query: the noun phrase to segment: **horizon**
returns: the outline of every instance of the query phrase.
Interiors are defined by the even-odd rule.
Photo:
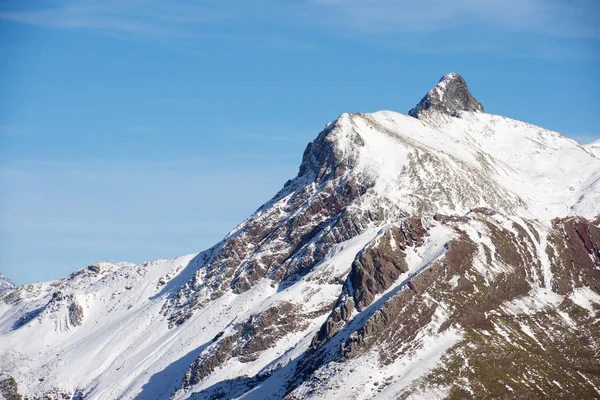
[[[0,272],[18,285],[61,278],[98,260],[139,262],[200,252],[215,244],[296,175],[304,149],[325,124],[345,112],[373,112],[384,109],[406,114],[444,74],[455,71],[464,77],[473,96],[483,104],[485,111],[545,127],[585,144],[599,139],[600,6],[589,0],[567,4],[545,0],[478,3],[465,1],[451,7],[440,0],[429,0],[425,6],[404,2],[379,1],[367,7],[356,1],[302,1],[286,4],[268,1],[256,8],[237,1],[226,7],[218,2],[173,4],[155,0],[143,8],[134,2],[102,2],[36,1],[23,5],[13,1],[0,7],[0,23],[4,81],[0,115],[2,208]]]

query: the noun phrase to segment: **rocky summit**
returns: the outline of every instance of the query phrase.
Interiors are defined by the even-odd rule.
[[[454,116],[461,111],[484,112],[483,107],[471,94],[464,79],[458,73],[450,73],[443,76],[435,87],[429,91],[415,107],[409,111],[409,115],[419,119],[431,114],[441,113]]]
[[[600,161],[597,144],[582,145],[555,132],[520,121],[485,113],[458,74],[448,74],[406,115],[390,111],[341,115],[307,145],[297,176],[287,182],[277,194],[209,250],[170,259],[137,264],[100,262],[75,271],[64,279],[16,287],[0,294],[0,393],[4,398],[89,399],[490,399],[600,398]]]

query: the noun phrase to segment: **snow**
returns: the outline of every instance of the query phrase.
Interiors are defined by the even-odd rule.
[[[600,158],[600,139],[585,145],[583,147],[592,154],[599,158]]]
[[[385,291],[375,296],[373,303],[382,298],[388,298],[391,294],[396,293],[398,289],[402,288],[412,279],[431,265],[444,254],[450,241],[455,236],[449,227],[432,223],[434,221],[429,221],[432,225],[423,245],[416,248],[409,248],[405,251],[408,270],[400,275],[396,281]]]
[[[600,296],[589,288],[585,287],[581,288],[576,288],[570,296],[570,297],[573,302],[579,306],[587,310],[591,316],[595,316],[594,308],[592,303],[595,303],[597,309],[600,309]]]
[[[450,199],[439,198],[434,205],[438,212],[458,214],[468,212],[471,207],[482,206],[548,221],[556,217],[576,215],[592,218],[597,215],[600,198],[600,160],[576,142],[557,133],[522,122],[490,114],[474,112],[462,112],[459,119],[440,115],[438,122],[428,123],[391,111],[382,111],[371,114],[345,114],[335,123],[343,134],[338,134],[340,148],[345,149],[351,146],[351,132],[358,133],[366,144],[359,149],[357,173],[362,173],[374,180],[377,193],[410,213],[417,211],[415,195],[420,190],[416,185],[426,183],[433,188],[435,183],[443,184],[439,179],[445,175],[465,187],[469,186],[465,178],[476,177],[489,184],[496,193],[479,193],[477,187],[468,188],[474,192],[453,193],[450,186]],[[424,160],[433,160],[433,166],[413,164],[417,156]],[[446,163],[441,166],[437,160]]]
[[[458,76],[456,73],[449,73],[445,75],[444,75],[440,81],[438,83],[431,91],[435,91],[438,95],[440,101],[443,100],[443,99],[448,82],[454,79]]]
[[[531,329],[527,324],[523,323],[520,326],[521,330],[535,342],[541,349],[545,351],[545,349],[543,345],[539,341]]]
[[[458,282],[460,278],[460,276],[458,275],[454,275],[448,282],[453,289],[457,287],[458,286]]]
[[[513,341],[509,332],[502,327],[501,326],[499,323],[493,323],[494,329],[501,337],[503,337],[506,342],[513,344]]]
[[[452,327],[439,335],[430,335],[424,338],[422,347],[418,349],[412,357],[407,360],[401,359],[397,361],[388,368],[386,372],[393,376],[400,378],[374,398],[381,400],[391,398],[402,389],[408,387],[413,382],[429,371],[438,364],[443,354],[462,339],[462,333]]]
[[[502,308],[507,314],[518,315],[532,315],[542,310],[550,308],[555,309],[563,300],[563,296],[555,293],[548,289],[540,287],[534,287],[527,296],[519,297],[509,302],[503,303]]]
[[[310,395],[312,399],[344,398],[361,399],[380,399],[395,398],[399,392],[424,375],[437,365],[445,352],[463,338],[462,332],[453,327],[441,333],[436,332],[447,316],[444,310],[438,308],[434,317],[434,322],[427,328],[420,332],[415,340],[419,345],[415,350],[387,365],[382,365],[379,360],[379,349],[376,348],[357,359],[352,359],[340,364],[329,365],[316,374],[327,377],[327,391]],[[447,388],[435,388],[429,395],[445,393]],[[425,395],[418,398],[429,398]]]
[[[15,288],[15,286],[13,282],[9,280],[6,276],[0,273],[0,292],[6,291],[11,289]]]
[[[380,227],[373,227],[362,234],[333,247],[324,259],[298,283],[280,291],[267,279],[240,295],[227,292],[198,312],[182,326],[170,329],[160,311],[168,292],[162,293],[172,281],[184,282],[186,276],[202,265],[194,265],[195,254],[171,260],[163,260],[137,265],[126,264],[96,263],[103,271],[98,275],[85,270],[73,279],[31,285],[24,303],[14,308],[0,301],[0,351],[3,355],[0,370],[11,371],[18,379],[36,382],[36,386],[24,387],[23,394],[30,394],[56,386],[73,391],[85,385],[90,391],[90,400],[138,395],[142,398],[155,398],[159,388],[166,398],[177,389],[183,375],[198,354],[221,331],[231,335],[233,325],[282,301],[299,302],[306,312],[317,310],[334,302],[339,295],[341,284],[320,283],[318,277],[325,276],[329,282],[337,276],[343,281],[356,254],[379,233]],[[307,329],[286,336],[260,355],[255,362],[242,364],[233,359],[195,390],[199,390],[221,380],[258,372],[276,360],[285,364],[306,350],[314,334],[325,320],[326,314],[311,321]],[[74,294],[84,310],[84,325],[66,330],[57,329],[56,321],[65,319],[66,308],[58,308],[58,315],[46,315],[46,311],[20,328],[13,330],[15,318],[25,309],[42,308],[57,289],[65,295]],[[38,379],[38,375],[47,377],[42,383]]]

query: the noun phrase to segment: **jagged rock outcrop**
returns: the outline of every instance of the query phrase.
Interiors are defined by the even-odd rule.
[[[422,244],[423,236],[427,234],[420,219],[407,219],[402,221],[398,227],[392,226],[374,243],[363,249],[353,263],[349,278],[348,287],[351,289],[356,309],[361,311],[372,302],[375,296],[388,289],[398,278],[401,274],[408,271],[405,250],[409,247],[417,247]]]
[[[482,104],[475,99],[471,94],[464,79],[458,73],[450,73],[443,76],[435,87],[428,92],[414,108],[409,111],[408,115],[421,119],[425,118],[429,115],[437,113],[453,116],[461,111],[484,112]]]
[[[6,377],[0,376],[0,399],[11,400],[22,400],[22,396],[19,394],[18,387],[17,383],[13,377]]]
[[[208,376],[216,369],[235,356],[241,363],[247,363],[256,360],[264,350],[268,349],[285,336],[305,330],[308,326],[307,319],[302,313],[302,308],[290,302],[282,302],[256,315],[252,316],[242,323],[233,327],[233,332],[229,334],[220,336],[215,340],[215,344],[198,356],[186,374],[183,383],[183,387],[190,387]],[[310,316],[317,317],[318,313]]]
[[[68,315],[69,321],[72,326],[79,326],[83,323],[84,314],[82,306],[78,304],[76,300],[74,300],[69,304],[68,309]]]

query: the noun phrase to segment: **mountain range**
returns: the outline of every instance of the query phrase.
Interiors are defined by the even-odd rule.
[[[0,398],[59,399],[485,399],[600,398],[600,142],[583,145],[556,132],[502,116],[485,113],[461,76],[450,72],[406,115],[391,111],[344,114],[328,124],[305,149],[299,171],[274,197],[207,251],[139,264],[98,262],[58,280],[9,288],[0,293]]]

